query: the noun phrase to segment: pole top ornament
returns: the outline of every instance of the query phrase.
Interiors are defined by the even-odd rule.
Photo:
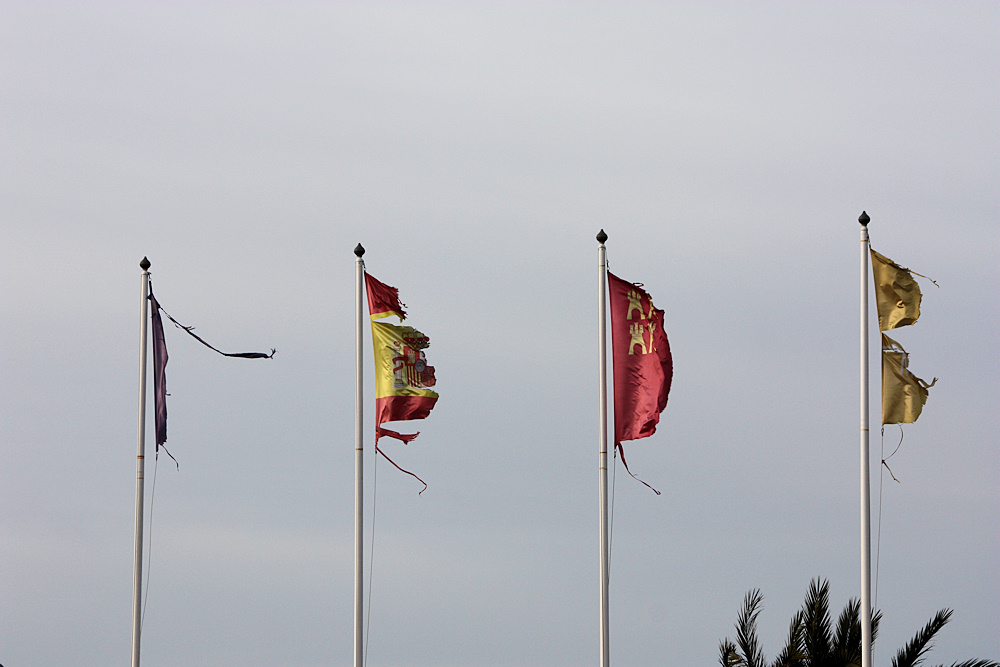
[[[864,210],[858,220],[862,226],[867,227],[868,223],[870,222],[870,218]]]
[[[598,242],[602,244],[605,243],[608,238],[607,234],[605,233],[603,229],[601,229],[597,235],[596,238]]]
[[[360,258],[364,255],[365,251],[365,250],[361,244],[359,243],[354,250],[354,254],[359,258]]]

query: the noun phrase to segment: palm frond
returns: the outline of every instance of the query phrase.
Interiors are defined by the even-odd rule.
[[[737,634],[737,644],[743,655],[744,664],[748,667],[765,667],[765,660],[757,635],[757,618],[760,614],[763,597],[758,588],[747,592],[736,626]]]
[[[719,645],[720,652],[719,661],[721,667],[744,667],[745,661],[738,655],[737,648],[728,638]]]
[[[843,665],[861,665],[861,636],[860,601],[852,597],[845,606],[839,617],[833,641],[832,652]]]
[[[892,667],[917,667],[923,660],[926,654],[932,646],[932,641],[937,632],[949,621],[953,610],[946,608],[937,612],[922,630],[918,631],[911,641],[898,652],[892,663]]]
[[[879,625],[882,615],[880,610],[874,609],[873,608],[871,618],[871,640],[873,645],[877,637]]]
[[[811,581],[802,610],[803,616],[804,642],[806,653],[811,657],[810,664],[814,667],[824,667],[830,661],[831,651],[831,625],[829,609],[829,582],[818,578]]]
[[[786,643],[771,665],[767,665],[757,634],[757,619],[762,610],[763,596],[757,588],[746,594],[736,625],[737,637],[735,643],[727,638],[720,645],[719,659],[721,667],[860,667],[862,661],[860,603],[857,599],[850,599],[839,616],[835,631],[831,629],[829,606],[829,582],[817,578],[811,581],[803,607],[792,616]],[[952,609],[946,608],[937,612],[925,626],[893,658],[891,667],[919,667],[932,647],[934,637],[951,619]],[[954,663],[949,667],[1000,667],[1000,662],[978,658]],[[882,616],[881,610],[871,609],[871,641],[875,641]]]
[[[807,664],[807,657],[804,651],[802,612],[800,611],[793,616],[789,626],[788,636],[785,646],[772,664],[772,667],[805,667]]]

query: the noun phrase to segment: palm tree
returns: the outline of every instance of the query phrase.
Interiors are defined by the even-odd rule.
[[[841,612],[835,630],[832,625],[829,607],[829,582],[815,578],[810,584],[803,607],[792,617],[786,644],[772,663],[767,662],[757,637],[757,618],[761,611],[763,597],[759,590],[751,590],[746,596],[736,624],[736,642],[726,639],[720,643],[720,664],[724,667],[860,667],[861,661],[860,602],[852,598]],[[951,618],[952,610],[946,608],[940,611],[900,650],[892,661],[892,667],[916,667],[922,663],[931,647],[934,636]],[[1000,663],[991,660],[974,659],[954,664],[950,667],[1000,667]],[[878,610],[872,610],[872,642],[876,638],[881,614]]]

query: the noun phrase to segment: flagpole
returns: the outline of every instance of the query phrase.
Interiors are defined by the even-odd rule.
[[[601,667],[609,667],[609,552],[608,529],[608,472],[607,451],[608,447],[606,333],[607,270],[605,242],[608,238],[603,228],[596,237],[599,244],[598,254],[599,264],[599,466],[599,525],[600,547],[600,635]]]
[[[355,401],[356,405],[355,426],[355,536],[354,601],[354,667],[362,667],[364,659],[363,652],[363,473],[363,376],[362,353],[363,328],[362,323],[364,280],[363,246],[359,243],[354,251],[356,258],[356,390]]]
[[[147,331],[148,312],[149,274],[150,262],[145,256],[139,265],[142,270],[141,283],[139,374],[138,426],[136,476],[134,555],[133,586],[132,667],[138,667],[140,658],[140,642],[142,614],[141,603],[144,495],[144,446],[146,403]]]
[[[869,416],[869,341],[868,322],[869,318],[868,287],[869,236],[867,226],[871,220],[864,210],[858,220],[861,225],[860,240],[860,363],[860,455],[861,571],[862,581],[860,606],[861,612],[862,667],[871,667],[872,654],[871,607],[870,486]]]

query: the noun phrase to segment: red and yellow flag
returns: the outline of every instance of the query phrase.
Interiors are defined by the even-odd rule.
[[[400,302],[397,288],[385,284],[379,281],[366,272],[365,277],[370,316],[373,320],[395,315],[402,321],[406,318],[406,312],[402,309],[406,306]]]
[[[641,285],[625,281],[608,272],[609,294],[613,352],[615,444],[621,453],[621,442],[647,437],[654,433],[661,413],[666,405],[672,378],[672,358],[666,333],[663,324],[663,311],[655,308],[649,295]]]
[[[366,285],[370,312],[375,362],[376,394],[376,444],[381,436],[389,436],[407,443],[420,433],[402,434],[382,427],[383,423],[427,418],[439,395],[429,388],[435,385],[434,367],[428,365],[425,352],[430,342],[430,338],[412,327],[374,321],[394,314],[402,320],[405,316],[396,288],[384,284],[366,273]]]

